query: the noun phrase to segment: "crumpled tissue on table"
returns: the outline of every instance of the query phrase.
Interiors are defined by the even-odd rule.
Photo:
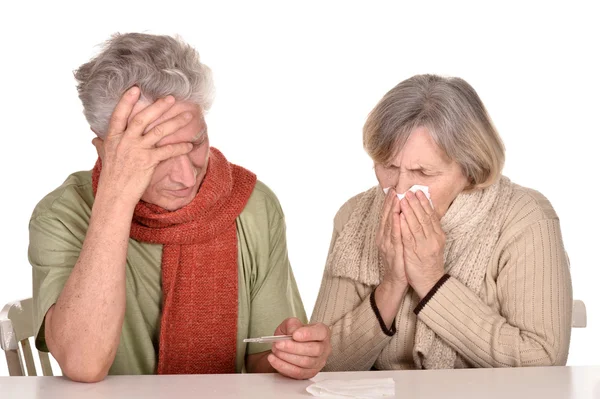
[[[414,193],[415,193],[419,190],[423,192],[429,201],[433,209],[433,205],[432,201],[430,197],[429,190],[428,186],[418,185],[413,185],[407,192],[410,191]],[[397,194],[398,199],[401,200],[405,197],[406,193],[405,191],[405,193],[401,194]],[[387,194],[390,188],[391,187],[386,187],[388,188],[383,188],[384,193]]]
[[[317,397],[332,399],[346,399],[350,398],[359,399],[372,399],[390,397],[395,396],[395,381],[391,378],[373,378],[369,379],[339,380],[322,380],[315,383],[306,388],[307,392]]]

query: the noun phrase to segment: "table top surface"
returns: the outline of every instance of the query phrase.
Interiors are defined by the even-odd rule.
[[[146,398],[150,399],[201,398],[305,398],[314,397],[306,392],[306,387],[316,381],[325,379],[346,380],[392,377],[395,381],[396,398],[446,398],[509,399],[524,398],[565,399],[600,398],[600,366],[568,367],[418,371],[377,371],[363,372],[321,373],[312,380],[298,381],[272,374],[133,376],[110,376],[100,383],[90,384],[72,382],[63,377],[0,377],[0,395],[1,399],[16,398],[66,398]]]

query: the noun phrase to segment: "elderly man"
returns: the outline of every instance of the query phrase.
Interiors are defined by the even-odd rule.
[[[38,204],[31,217],[29,258],[33,268],[34,321],[37,334],[35,346],[54,355],[65,375],[76,381],[101,381],[107,374],[147,374],[259,372],[276,372],[298,379],[313,377],[324,365],[330,351],[329,330],[324,324],[305,325],[306,318],[287,255],[284,216],[276,196],[248,170],[228,162],[218,150],[210,147],[204,115],[212,101],[213,88],[210,70],[200,62],[196,50],[172,37],[141,34],[114,35],[98,56],[80,67],[75,74],[86,118],[97,136],[93,141],[99,156],[93,171],[75,173]],[[245,338],[272,335],[292,335],[292,339],[275,343],[244,343]]]

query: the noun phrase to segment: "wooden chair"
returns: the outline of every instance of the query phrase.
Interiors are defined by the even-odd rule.
[[[0,313],[0,347],[5,352],[10,376],[36,376],[37,374],[32,351],[32,347],[29,338],[34,337],[35,333],[33,329],[33,302],[31,298],[6,304]],[[52,376],[53,374],[48,353],[36,350],[34,345],[34,350],[38,353],[42,370],[43,376]]]
[[[584,302],[580,300],[573,300],[572,319],[572,328],[585,328],[587,325],[587,317],[586,308]]]

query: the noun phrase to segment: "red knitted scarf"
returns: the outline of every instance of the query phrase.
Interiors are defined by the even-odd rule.
[[[136,206],[132,223],[130,237],[143,242],[163,244],[162,265],[162,279],[163,301],[159,343],[158,374],[201,374],[234,373],[236,363],[238,294],[238,262],[236,220],[244,208],[255,186],[256,176],[242,167],[229,163],[217,149],[211,147],[207,172],[196,196],[190,204],[178,210],[171,212],[152,204],[141,201]],[[102,163],[99,158],[92,172],[94,194],[97,189]]]

